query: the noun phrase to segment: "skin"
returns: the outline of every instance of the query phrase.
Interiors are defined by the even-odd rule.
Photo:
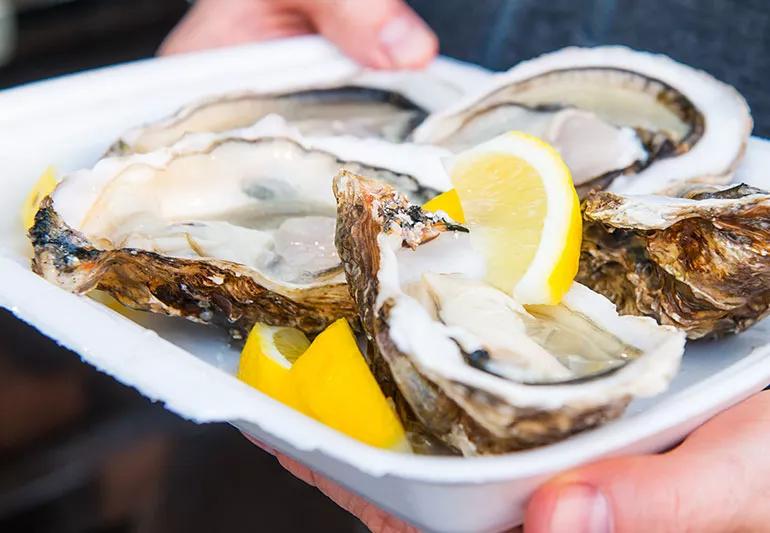
[[[715,533],[764,531],[770,525],[770,455],[765,451],[770,437],[770,391],[755,395],[710,420],[674,449],[665,453],[607,459],[557,476],[538,489],[527,506],[524,529],[526,533],[680,532]],[[421,68],[437,54],[438,41],[428,26],[401,0],[199,0],[167,38],[158,53],[165,55],[320,32],[356,61],[373,68]],[[280,463],[295,476],[320,490],[340,506],[359,518],[368,527],[377,533],[412,532],[417,530],[299,463],[256,442],[254,443],[276,456]]]
[[[317,33],[326,37],[348,55],[363,65],[379,69],[424,67],[438,52],[438,41],[435,35],[421,19],[401,0],[368,0],[364,2],[357,0],[198,0],[164,42],[158,52],[162,55],[175,54],[278,38]]]

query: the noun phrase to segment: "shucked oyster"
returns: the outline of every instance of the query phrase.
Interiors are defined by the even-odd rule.
[[[689,338],[716,336],[745,330],[770,312],[770,194],[743,184],[717,192],[692,191],[684,198],[649,196],[623,196],[605,192],[592,195],[584,202],[584,234],[578,279],[614,302],[623,314],[646,315],[686,331]]]
[[[222,95],[188,105],[169,118],[129,131],[110,148],[109,154],[146,153],[178,141],[187,133],[204,132],[220,132],[250,126],[270,114],[280,115],[305,135],[351,135],[359,137],[378,137],[394,142],[403,141],[427,114],[422,108],[401,94],[390,90],[357,86],[337,86],[276,93],[242,92]]]
[[[289,136],[266,136],[265,131],[278,131],[266,126],[238,133],[190,135],[173,147],[149,154],[102,160],[92,169],[67,176],[39,211],[30,234],[34,248],[34,270],[61,287],[80,294],[98,287],[130,307],[226,326],[236,337],[248,331],[256,321],[297,327],[312,335],[337,318],[355,314],[334,247],[335,204],[330,179],[341,166],[372,173],[392,183],[420,202],[436,193],[417,179],[442,174],[436,149],[357,139],[318,139],[304,142]]]
[[[341,171],[334,182],[338,205],[336,246],[344,265],[349,286],[370,343],[370,365],[386,393],[396,398],[407,421],[466,455],[494,453],[546,444],[620,416],[631,397],[660,393],[675,374],[683,351],[684,335],[672,328],[659,326],[650,318],[618,316],[609,300],[576,283],[559,306],[521,306],[510,296],[480,281],[485,269],[484,260],[471,248],[467,230],[409,203],[405,197],[386,184]]]
[[[413,134],[414,140],[459,149],[474,145],[510,130],[521,130],[540,137],[554,145],[564,157],[582,197],[591,189],[602,189],[612,185],[612,189],[632,193],[655,193],[665,191],[678,182],[694,180],[727,184],[736,165],[742,156],[752,128],[752,122],[746,102],[735,89],[702,72],[665,57],[618,47],[599,47],[590,49],[568,48],[521,63],[498,77],[492,87],[464,102],[431,116]]]

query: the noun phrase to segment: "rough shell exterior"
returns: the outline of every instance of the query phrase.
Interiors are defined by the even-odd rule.
[[[345,284],[340,281],[310,289],[294,290],[280,289],[261,277],[253,269],[227,261],[173,258],[138,249],[101,250],[78,232],[67,226],[53,208],[51,199],[47,197],[38,213],[30,235],[34,249],[33,270],[51,282],[69,291],[82,294],[94,289],[106,291],[123,304],[131,308],[187,318],[192,321],[223,326],[236,338],[244,336],[256,322],[295,327],[309,334],[318,333],[337,318],[354,316],[354,308]]]
[[[689,338],[715,337],[744,330],[766,316],[770,310],[770,195],[746,186],[739,186],[714,193],[689,193],[689,198],[697,201],[662,209],[663,220],[649,227],[627,219],[635,199],[604,192],[592,195],[583,204],[584,233],[578,280],[612,300],[622,314],[649,315],[662,324],[672,325],[685,330]],[[715,203],[708,200],[724,200]]]
[[[405,197],[386,185],[343,171],[335,179],[335,193],[338,204],[336,246],[342,260],[350,289],[370,344],[369,363],[385,393],[394,398],[409,427],[421,437],[426,433],[441,440],[452,449],[467,455],[499,453],[542,445],[562,439],[574,433],[597,426],[620,415],[628,402],[628,398],[598,407],[566,407],[555,411],[513,407],[485,391],[470,388],[462,384],[443,380],[438,376],[424,376],[408,357],[395,346],[389,333],[388,314],[393,302],[390,298],[378,306],[380,257],[378,236],[383,233],[401,235],[403,246],[413,248],[435,237],[442,231],[464,229],[453,225],[408,203]]]

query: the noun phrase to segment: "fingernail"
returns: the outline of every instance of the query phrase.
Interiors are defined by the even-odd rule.
[[[608,502],[601,492],[588,484],[574,483],[566,486],[559,490],[553,512],[550,520],[549,529],[551,533],[611,533],[612,525]]]
[[[432,58],[435,48],[435,38],[430,30],[418,19],[414,16],[408,15],[402,15],[389,21],[381,30],[379,36],[380,41],[390,59],[395,67],[406,68],[421,66]]]

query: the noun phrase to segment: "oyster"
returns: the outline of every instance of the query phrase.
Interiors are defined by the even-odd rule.
[[[244,92],[221,95],[188,105],[167,119],[128,131],[110,149],[108,154],[115,155],[134,153],[146,153],[178,141],[187,133],[204,132],[220,132],[249,126],[271,114],[278,114],[306,135],[351,135],[361,137],[378,137],[394,142],[403,141],[428,113],[401,93],[384,89],[356,86],[337,86],[276,93]]]
[[[387,184],[342,171],[333,181],[338,205],[336,244],[352,294],[370,344],[370,366],[387,395],[395,398],[408,427],[418,435],[428,434],[466,455],[495,453],[546,444],[603,423],[620,415],[631,398],[662,392],[676,372],[684,348],[684,334],[645,317],[618,316],[609,300],[577,283],[559,306],[530,306],[525,309],[508,295],[480,281],[485,269],[484,261],[470,246],[468,230],[439,215],[423,211]]]
[[[275,136],[281,129],[266,123],[254,128],[236,133],[190,135],[172,147],[148,154],[102,160],[94,168],[67,176],[41,208],[30,234],[34,250],[33,270],[58,285],[77,294],[100,288],[131,308],[185,317],[191,320],[226,326],[235,337],[246,333],[256,321],[297,327],[312,335],[337,318],[355,314],[334,246],[335,205],[330,179],[341,166],[366,171],[394,184],[417,201],[423,201],[437,192],[418,179],[430,183],[430,174],[441,176],[440,150],[409,145],[396,145],[376,140],[342,139],[301,140],[289,135]]]
[[[510,130],[521,130],[542,138],[557,147],[570,168],[581,197],[591,190],[604,188],[638,194],[663,192],[680,182],[694,180],[716,183],[728,183],[735,167],[743,155],[752,127],[752,121],[746,101],[734,88],[715,79],[706,73],[676,62],[664,56],[635,51],[622,47],[599,47],[590,49],[568,48],[521,63],[498,77],[491,88],[427,119],[412,135],[416,142],[437,144],[457,150],[476,144]]]
[[[746,185],[739,185],[722,191],[691,190],[682,198],[650,196],[626,196],[603,192],[591,195],[583,204],[584,234],[578,279],[614,302],[622,313],[654,317],[659,323],[672,325],[685,331],[689,338],[713,337],[744,330],[768,314],[770,307],[770,194]]]

